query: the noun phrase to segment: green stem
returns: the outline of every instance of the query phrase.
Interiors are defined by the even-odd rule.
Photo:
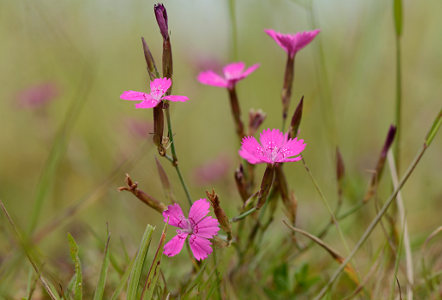
[[[169,108],[168,104],[165,110],[168,128],[168,132],[171,148],[172,157],[172,161],[171,162],[175,169],[179,178],[181,184],[185,192],[189,205],[192,206],[192,199],[189,191],[187,185],[186,185],[183,177],[178,164],[178,159],[176,153],[175,145],[173,137],[173,133],[171,125],[171,121],[169,109]],[[170,161],[170,158],[167,159]]]
[[[237,60],[238,56],[238,52],[237,33],[237,26],[236,15],[235,0],[229,0],[229,9],[230,19],[232,28],[232,39],[233,57],[235,61]]]
[[[256,211],[256,207],[257,206],[253,207],[249,210],[235,217],[230,220],[231,222],[235,222],[239,221],[243,219],[249,215]]]
[[[400,147],[402,127],[401,124],[402,97],[401,70],[401,57],[400,36],[396,34],[396,104],[395,119],[396,129],[397,127],[396,136],[396,140],[394,150],[395,162],[397,169],[398,174],[400,174]]]
[[[319,186],[313,175],[307,165],[304,158],[302,158],[302,161],[306,170],[310,177],[316,189],[319,194],[321,199],[326,207],[331,217],[333,222],[335,225],[338,233],[347,251],[347,253],[350,253],[349,248],[343,233],[339,225],[338,221],[325,196]]]

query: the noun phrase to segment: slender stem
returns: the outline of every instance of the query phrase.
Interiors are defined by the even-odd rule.
[[[171,162],[175,169],[179,178],[181,184],[185,192],[189,205],[192,206],[192,199],[189,191],[187,185],[186,185],[183,177],[178,164],[178,160],[176,152],[175,145],[173,137],[173,133],[171,123],[170,113],[169,111],[169,107],[168,104],[165,110],[168,128],[168,133],[171,147],[170,145],[172,156],[172,160]],[[167,159],[170,161],[170,158]]]
[[[400,191],[397,196],[397,205],[401,220],[403,229],[403,243],[405,252],[406,264],[407,288],[407,300],[413,300],[413,291],[412,287],[414,283],[414,277],[412,255],[410,242],[407,223],[405,213],[405,209],[404,204],[401,193]],[[397,188],[398,184],[398,178],[393,155],[390,150],[387,155],[390,168],[391,175],[394,187]]]
[[[229,10],[231,25],[232,35],[232,39],[233,57],[236,62],[237,61],[238,55],[237,31],[237,27],[236,14],[235,0],[229,0]]]
[[[310,177],[315,187],[319,194],[321,199],[326,207],[331,217],[333,222],[335,225],[339,235],[346,249],[347,253],[351,252],[350,251],[347,243],[343,233],[335,216],[333,211],[330,206],[325,196],[319,186],[313,175],[307,165],[304,158],[302,158],[302,161],[306,170]]]
[[[400,152],[401,134],[402,130],[401,121],[402,99],[401,76],[402,78],[401,71],[401,57],[400,36],[396,34],[396,102],[395,121],[397,129],[395,145],[394,149],[395,163],[397,170],[398,175],[400,171]]]
[[[283,85],[281,94],[282,106],[283,107],[282,112],[283,110],[282,119],[282,131],[285,131],[285,127],[287,118],[288,111],[290,103],[291,96],[294,77],[294,57],[292,57],[289,53],[287,57],[287,58]]]
[[[425,143],[408,169],[403,178],[400,182],[398,186],[393,193],[385,203],[379,212],[370,224],[354,248],[350,254],[335,272],[332,276],[328,282],[314,299],[318,300],[323,298],[332,285],[343,271],[345,267],[350,261],[368,238],[381,219],[385,214],[387,210],[396,197],[398,193],[404,185],[412,173],[425,152],[428,147]]]
[[[231,222],[235,222],[239,221],[243,219],[257,210],[256,206],[254,207],[253,207],[249,210],[235,217],[230,220]]]
[[[244,125],[241,119],[241,112],[239,104],[238,97],[236,91],[235,86],[228,88],[229,97],[232,115],[234,120],[236,132],[238,136],[240,143],[245,135],[244,126]]]

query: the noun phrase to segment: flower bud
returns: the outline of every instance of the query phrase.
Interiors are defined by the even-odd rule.
[[[168,27],[168,21],[167,12],[163,4],[158,3],[154,5],[154,10],[156,18],[161,34],[163,37],[163,39],[167,39],[169,38]]]
[[[260,190],[258,194],[258,198],[256,206],[256,209],[259,210],[265,203],[267,199],[267,196],[271,187],[273,183],[274,175],[274,165],[272,164],[268,164],[263,176],[263,177]]]
[[[234,174],[236,185],[242,200],[244,203],[249,198],[247,190],[247,186],[246,181],[244,175],[244,170],[242,164],[240,164],[240,166],[235,170],[235,174]]]
[[[231,240],[232,236],[231,230],[231,226],[229,220],[226,215],[223,209],[221,208],[218,196],[212,188],[212,192],[210,193],[206,190],[206,194],[213,207],[217,220],[218,220],[222,230],[226,233],[229,241]]]
[[[393,143],[396,132],[396,127],[393,125],[391,125],[388,133],[382,150],[379,157],[374,174],[372,176],[369,188],[363,200],[365,202],[366,202],[375,194],[377,187],[378,184],[381,178],[387,155],[388,151]]]
[[[148,46],[143,37],[141,37],[143,46],[144,56],[146,61],[148,74],[149,74],[150,80],[154,80],[154,79],[159,77],[159,74],[156,67],[154,59],[152,55]]]
[[[300,101],[292,117],[290,126],[289,131],[290,138],[294,138],[297,136],[298,132],[298,131],[302,117],[303,104],[304,96],[302,96]]]
[[[254,111],[256,110],[252,109],[249,112],[249,136],[254,136],[254,135],[264,121],[266,117],[266,115],[261,109]]]

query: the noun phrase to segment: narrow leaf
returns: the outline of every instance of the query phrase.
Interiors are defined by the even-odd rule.
[[[26,245],[20,232],[19,228],[18,228],[4,205],[3,201],[0,198],[0,205],[15,235],[17,240],[20,244],[34,270],[37,274],[40,281],[44,289],[49,296],[52,300],[56,300],[60,299],[59,295],[58,295],[57,291],[51,283],[46,280],[38,266],[36,261],[31,254],[29,249]]]
[[[152,299],[153,295],[160,273],[160,269],[161,259],[163,255],[163,251],[166,237],[167,222],[164,226],[163,230],[157,250],[154,258],[150,267],[148,275],[142,292],[141,299]]]
[[[75,279],[73,288],[74,292],[74,299],[77,300],[81,300],[82,298],[82,273],[80,260],[79,255],[79,249],[74,239],[70,233],[68,233],[68,238],[70,246],[70,252],[71,258],[74,263],[75,273]]]
[[[298,228],[292,226],[285,221],[283,221],[285,225],[287,225],[290,229],[294,231],[302,234],[310,239],[316,243],[324,249],[340,264],[342,264],[345,260],[337,251],[333,249],[317,237],[305,231]],[[357,285],[359,285],[359,281],[356,272],[349,262],[345,267],[344,270],[352,281]]]
[[[438,131],[442,123],[442,108],[438,115],[434,121],[430,130],[426,137],[425,144],[428,147],[430,145]]]
[[[128,280],[131,273],[132,268],[136,257],[134,257],[130,262],[128,266],[122,276],[119,283],[118,283],[117,287],[112,295],[111,300],[115,300],[119,299],[119,296],[123,290]]]
[[[154,227],[150,225],[147,225],[140,244],[130,275],[129,284],[128,282],[127,299],[130,300],[139,300],[138,294],[140,279],[143,267],[145,263],[145,259],[147,255],[150,244],[152,238],[152,234],[154,230]]]
[[[110,234],[108,230],[107,233],[107,239],[104,252],[104,256],[102,264],[99,278],[96,289],[94,295],[94,300],[98,300],[103,299],[104,290],[106,282],[107,273],[109,266],[110,261],[109,248]]]

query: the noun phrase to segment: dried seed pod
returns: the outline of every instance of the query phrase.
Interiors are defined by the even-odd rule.
[[[138,188],[138,184],[137,182],[133,182],[129,175],[130,174],[126,174],[126,182],[127,186],[121,187],[118,188],[119,191],[129,191],[145,204],[154,209],[160,213],[167,209],[166,205],[147,194]]]
[[[266,114],[260,109],[256,110],[252,109],[249,112],[249,122],[248,135],[250,136],[254,136],[256,132],[264,121],[266,117]]]
[[[214,210],[214,212],[220,224],[222,230],[227,233],[228,239],[230,241],[232,237],[231,226],[229,220],[226,215],[223,209],[221,208],[218,196],[212,188],[212,192],[210,193],[206,190],[206,194],[208,198],[211,203]]]

